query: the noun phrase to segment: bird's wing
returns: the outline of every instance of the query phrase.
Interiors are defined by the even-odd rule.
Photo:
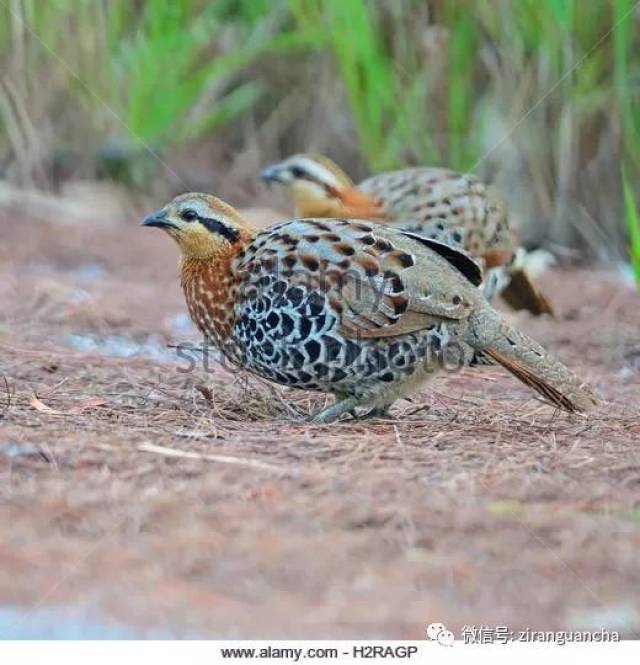
[[[352,220],[308,219],[289,222],[259,233],[243,254],[244,271],[259,280],[262,270],[251,266],[265,266],[270,274],[279,273],[288,284],[297,284],[308,292],[320,292],[339,316],[341,329],[347,336],[377,338],[395,336],[426,329],[443,321],[467,318],[477,297],[476,289],[461,272],[451,265],[451,260],[434,251],[424,239],[416,239],[391,228],[364,221]],[[464,262],[469,257],[463,256],[459,262]]]
[[[456,248],[445,242],[439,241],[433,238],[428,238],[419,234],[408,232],[402,232],[404,236],[408,237],[426,246],[436,252],[462,273],[473,285],[478,286],[483,282],[483,275],[482,270],[478,262],[472,258],[470,254],[464,250]]]
[[[486,187],[475,175],[458,173],[447,169],[418,167],[376,175],[359,184],[358,188],[377,202],[385,210],[387,223],[399,228],[442,241],[452,246],[464,248],[474,256],[485,258],[488,266],[499,265],[508,261],[515,250],[516,240],[515,234],[508,221],[506,205],[494,189]]]

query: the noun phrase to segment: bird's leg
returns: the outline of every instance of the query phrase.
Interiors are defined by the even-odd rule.
[[[358,415],[356,411],[356,407],[365,407],[371,405],[371,400],[365,400],[349,397],[343,393],[338,393],[334,404],[322,410],[315,414],[310,418],[310,422],[315,423],[327,423],[335,421],[342,415],[346,413],[350,414],[354,420],[365,420],[377,418],[390,418],[389,412],[392,402],[374,407],[362,415]]]
[[[337,403],[338,402],[348,398],[348,394],[343,392],[336,391],[334,394]],[[355,406],[348,411],[348,412],[355,421],[358,417]]]
[[[335,403],[321,410],[310,418],[310,422],[315,424],[328,423],[333,422],[345,413],[349,413],[354,412],[355,408],[360,405],[360,400],[354,397],[343,397],[341,400],[339,396]]]

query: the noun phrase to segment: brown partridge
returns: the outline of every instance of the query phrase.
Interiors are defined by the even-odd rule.
[[[337,219],[291,220],[260,231],[253,231],[237,211],[211,195],[192,193],[180,196],[144,220],[146,226],[163,228],[177,243],[181,251],[181,282],[192,320],[233,363],[286,386],[335,393],[336,403],[316,415],[314,422],[328,422],[364,406],[384,411],[397,399],[410,394],[444,365],[467,364],[478,354],[494,359],[551,403],[568,411],[584,411],[596,403],[591,390],[538,344],[503,321],[477,289],[481,276],[478,265],[465,254],[431,239],[368,221]]]
[[[525,251],[518,247],[515,231],[509,223],[505,203],[494,189],[485,185],[474,175],[457,173],[449,169],[417,167],[376,175],[357,185],[331,160],[321,155],[299,154],[264,169],[260,175],[264,181],[282,183],[289,191],[294,203],[296,217],[342,217],[378,220],[395,227],[435,239],[468,252],[480,262],[485,271],[482,289],[489,300],[499,293],[514,309],[526,309],[536,315],[554,313],[546,298],[536,290],[522,267]]]

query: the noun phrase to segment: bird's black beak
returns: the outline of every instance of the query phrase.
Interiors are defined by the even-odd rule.
[[[142,225],[147,227],[170,228],[179,229],[176,225],[168,220],[164,211],[163,210],[159,210],[154,212],[149,215],[143,220]]]
[[[261,171],[260,176],[261,180],[267,183],[277,182],[278,183],[283,183],[284,181],[282,177],[281,170],[278,165],[271,165]]]

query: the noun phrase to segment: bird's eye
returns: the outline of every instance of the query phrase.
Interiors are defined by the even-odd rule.
[[[182,211],[180,215],[183,220],[189,222],[196,220],[198,217],[198,215],[195,210],[191,209],[184,209],[186,210]]]
[[[302,179],[306,177],[306,175],[305,171],[301,168],[297,166],[293,166],[292,168],[291,166],[291,173],[294,178]]]

